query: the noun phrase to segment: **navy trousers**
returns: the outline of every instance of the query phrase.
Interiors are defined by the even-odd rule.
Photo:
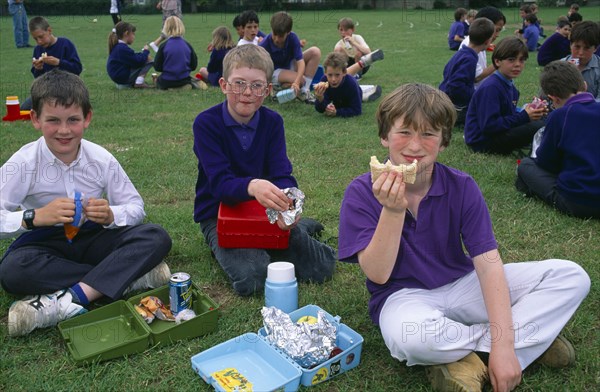
[[[67,242],[62,228],[57,228],[47,237],[42,240],[26,243],[6,253],[0,264],[0,285],[9,293],[21,295],[31,295],[46,294],[70,287],[78,282],[82,282],[99,291],[106,296],[114,300],[118,299],[131,282],[147,273],[160,263],[170,250],[172,242],[168,234],[161,226],[153,224],[142,224],[115,229],[81,230],[71,243]]]

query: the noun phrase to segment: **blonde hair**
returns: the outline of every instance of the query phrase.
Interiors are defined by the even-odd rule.
[[[268,52],[262,47],[255,45],[244,45],[240,46],[237,46],[228,52],[223,61],[223,77],[226,81],[234,69],[245,67],[262,71],[265,73],[267,83],[270,83],[274,70],[274,66],[271,58]]]
[[[220,50],[221,49],[228,49],[234,47],[235,45],[233,42],[230,32],[228,28],[224,26],[219,26],[213,30],[212,35],[212,39],[211,43],[214,49]]]
[[[164,26],[162,30],[163,34],[169,37],[182,37],[185,33],[185,27],[183,23],[179,17],[175,16],[169,16],[165,21]]]

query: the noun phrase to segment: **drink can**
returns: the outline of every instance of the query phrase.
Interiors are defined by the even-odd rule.
[[[192,283],[190,275],[184,272],[179,272],[172,274],[169,283],[169,290],[170,308],[172,313],[176,314],[183,310],[192,308]]]

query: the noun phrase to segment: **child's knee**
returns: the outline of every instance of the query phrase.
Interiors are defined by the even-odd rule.
[[[157,249],[163,249],[167,252],[171,249],[172,245],[172,240],[168,233],[162,226],[155,224],[148,223],[141,226],[142,231],[143,231],[142,235],[147,236],[146,238],[151,238]]]
[[[18,261],[18,258],[14,257],[18,251],[18,248],[10,253],[0,264],[0,285],[6,292],[16,294],[20,292],[19,287],[23,287],[23,286],[27,276],[26,271]]]
[[[558,270],[557,275],[567,286],[567,283],[569,287],[574,293],[574,297],[582,299],[586,297],[589,292],[591,285],[591,281],[589,276],[585,270],[579,265],[573,261],[557,259],[549,260],[549,261],[556,265]]]

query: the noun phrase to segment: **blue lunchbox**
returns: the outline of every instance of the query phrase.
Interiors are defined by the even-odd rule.
[[[192,367],[206,383],[210,384],[218,391],[242,391],[246,390],[265,391],[283,390],[288,391],[296,391],[300,385],[311,386],[326,381],[359,365],[363,340],[362,336],[344,324],[339,322],[339,316],[334,317],[324,311],[325,317],[338,327],[336,345],[343,351],[312,369],[303,368],[287,355],[267,341],[264,328],[259,329],[258,333],[247,333],[222,343],[195,355],[191,359]],[[322,309],[315,305],[308,305],[290,313],[291,319],[295,321],[304,316],[310,316],[317,317],[317,312]]]

